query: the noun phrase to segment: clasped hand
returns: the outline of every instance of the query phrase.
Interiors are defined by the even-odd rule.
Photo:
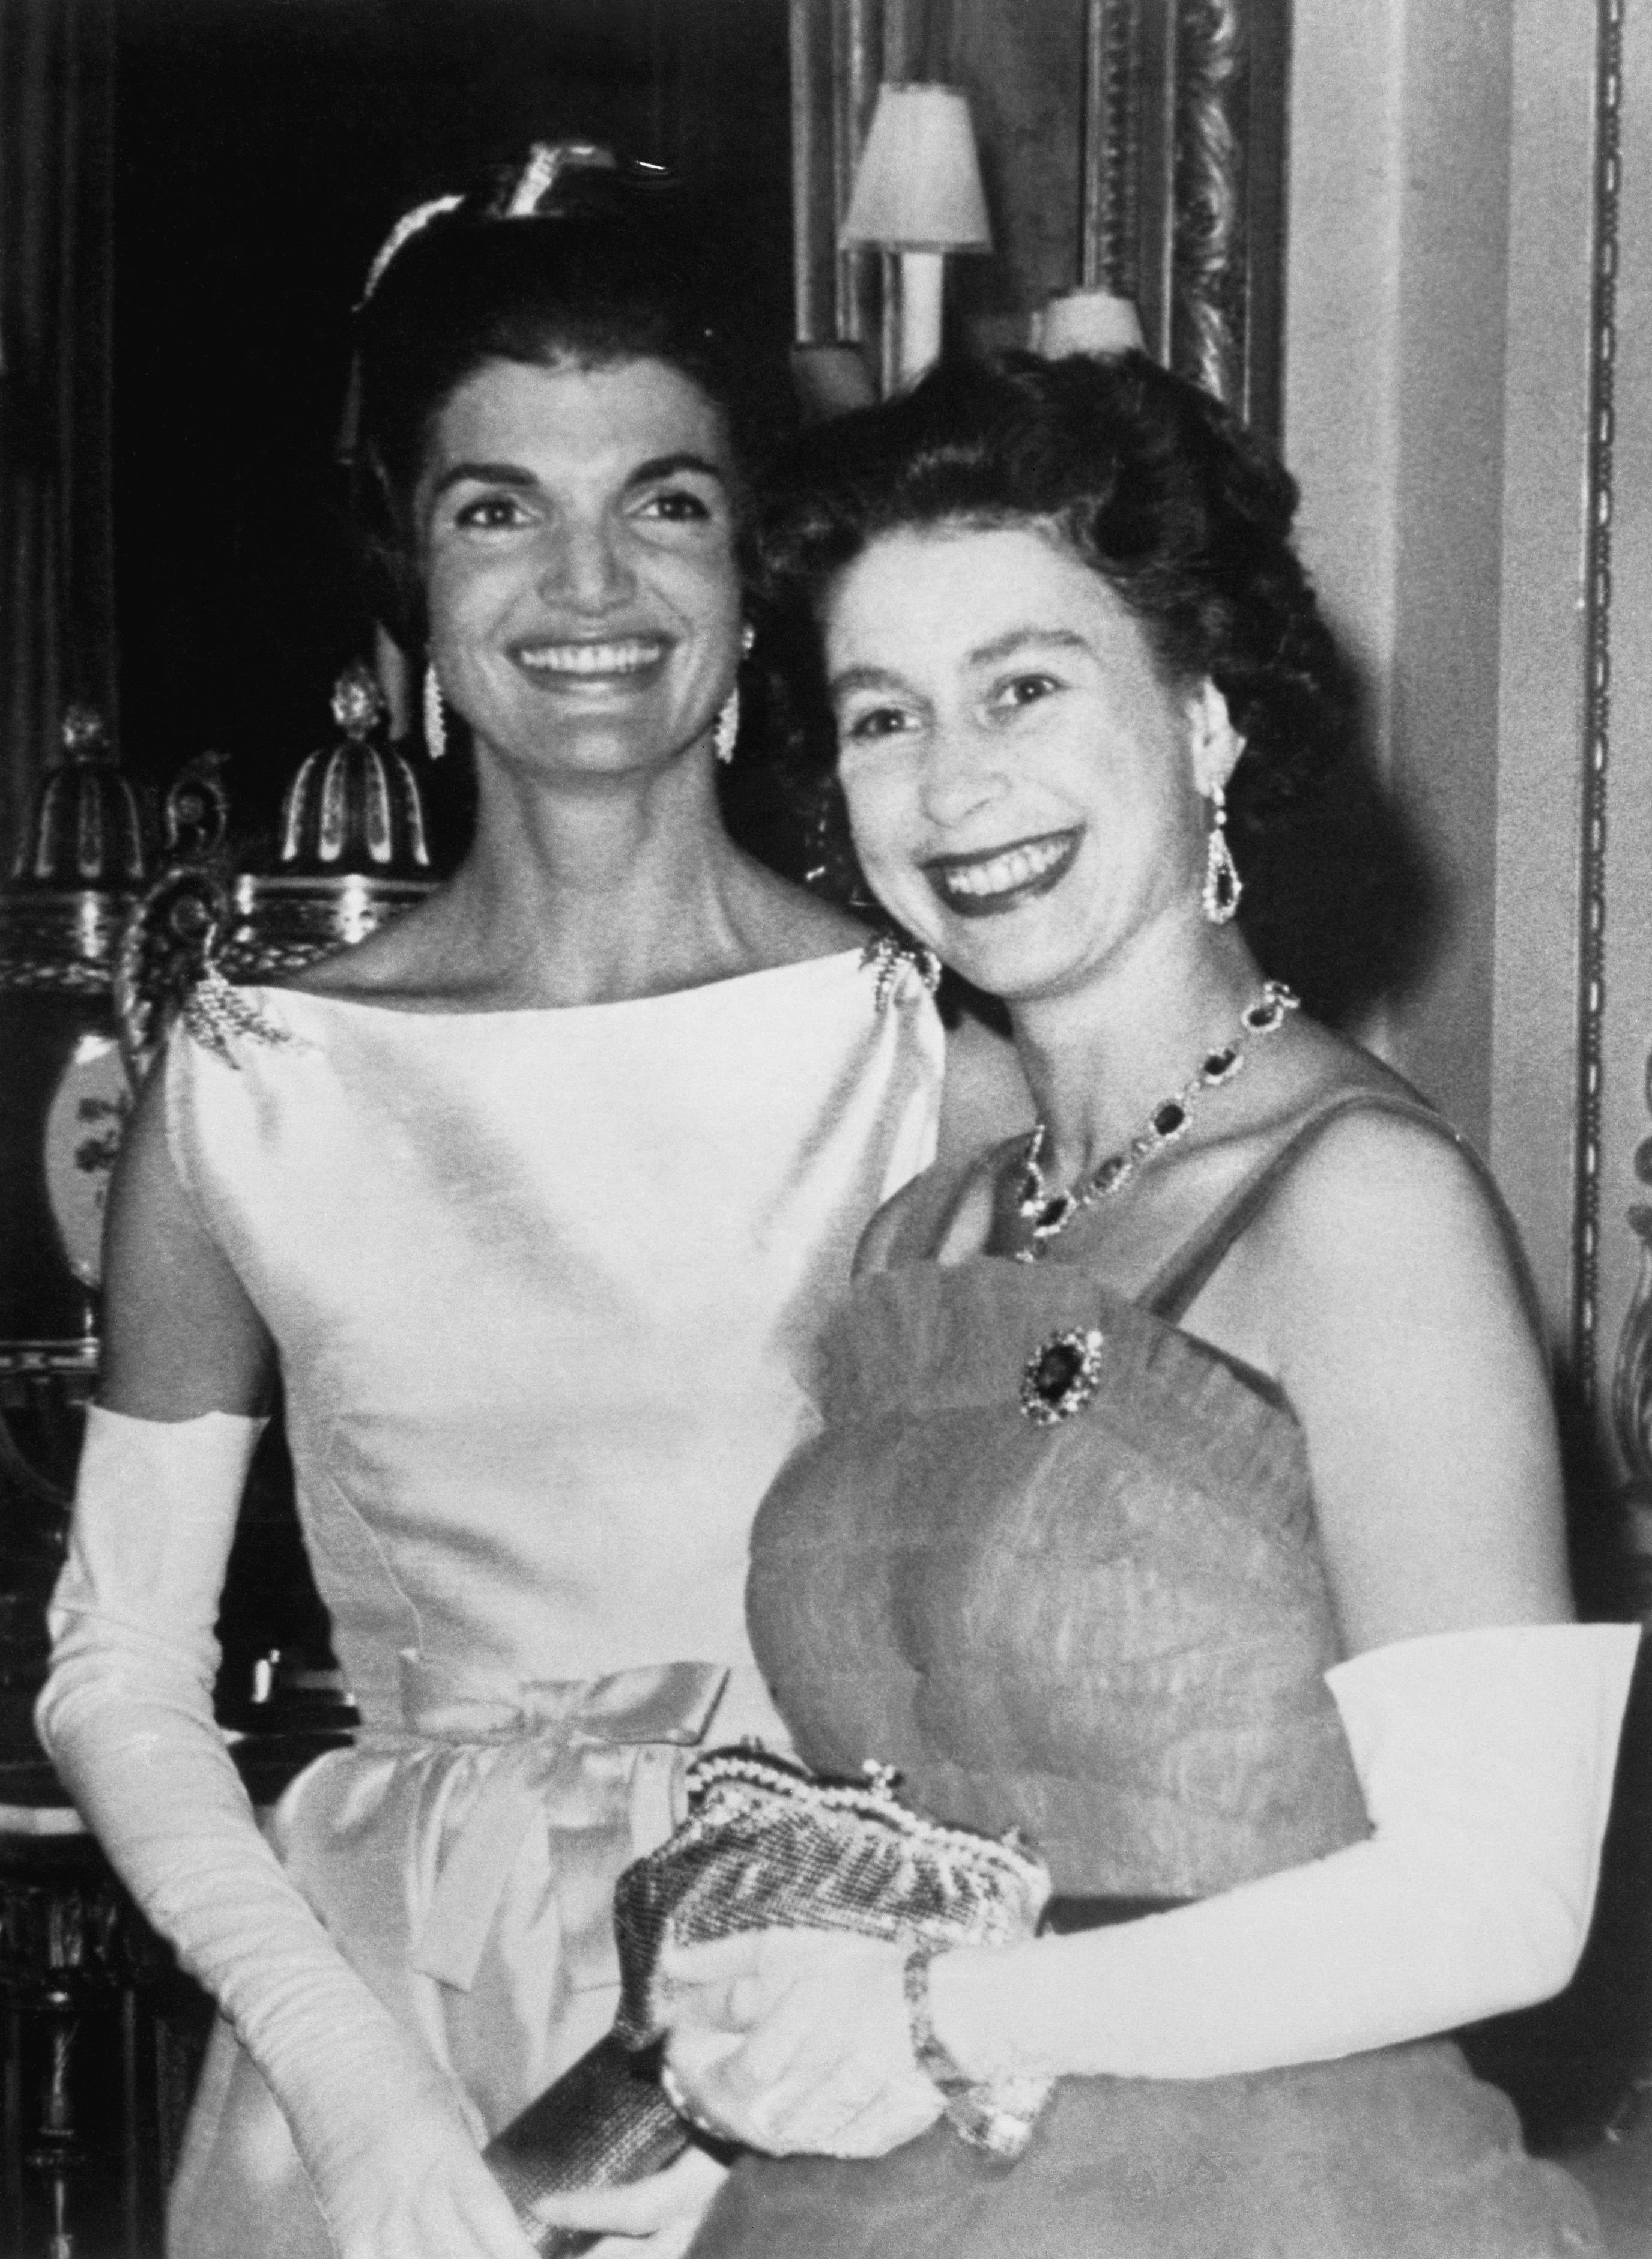
[[[409,2107],[338,2180],[328,2211],[334,2245],[343,2259],[535,2259],[536,2245],[518,2225],[512,2205],[481,2159],[456,2113],[440,2105]],[[666,2170],[631,2184],[549,2194],[534,2207],[538,2227],[557,2227],[598,2236],[589,2259],[681,2259],[725,2174],[723,2165],[693,2147]]]
[[[774,1928],[668,1951],[661,1968],[674,1999],[666,2051],[667,2080],[680,2103],[704,2129],[773,2155],[808,2152],[846,2157],[879,2156],[922,2134],[941,2113],[941,2097],[913,2057],[902,1980],[903,1947],[840,1933]]]

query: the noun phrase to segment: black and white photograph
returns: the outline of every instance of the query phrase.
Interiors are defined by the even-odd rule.
[[[0,0],[0,2259],[1652,2259],[1652,10],[1641,0]]]

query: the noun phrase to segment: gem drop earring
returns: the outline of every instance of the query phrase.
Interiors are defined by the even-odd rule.
[[[1211,827],[1207,840],[1207,866],[1201,896],[1205,919],[1214,924],[1225,924],[1235,916],[1243,892],[1243,883],[1230,852],[1225,831],[1226,803],[1224,787],[1219,782],[1211,788]]]

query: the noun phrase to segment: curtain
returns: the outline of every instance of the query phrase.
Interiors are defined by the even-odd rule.
[[[114,0],[0,0],[0,876],[10,871],[37,777],[55,752],[65,704],[84,699],[116,726],[111,464],[112,205],[114,118]]]

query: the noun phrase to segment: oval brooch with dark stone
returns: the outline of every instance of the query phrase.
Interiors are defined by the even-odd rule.
[[[1020,1404],[1024,1416],[1036,1425],[1055,1425],[1078,1413],[1093,1397],[1100,1378],[1103,1335],[1098,1329],[1059,1332],[1041,1343],[1026,1360],[1020,1391]]]

